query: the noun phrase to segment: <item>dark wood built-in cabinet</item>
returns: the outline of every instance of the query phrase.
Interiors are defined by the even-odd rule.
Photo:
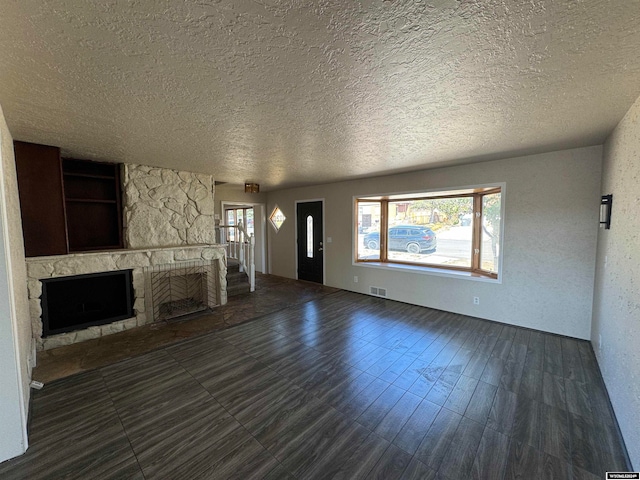
[[[119,165],[70,159],[62,159],[62,166],[68,237],[69,252],[105,249],[122,248],[122,228]]]
[[[68,252],[63,189],[59,148],[16,141],[14,145],[25,248],[26,257],[49,255],[64,254]]]
[[[120,187],[120,169],[118,164],[61,158],[59,148],[15,141],[15,152],[19,192],[21,206],[26,256],[54,255],[85,251],[123,248],[122,233],[122,215]]]

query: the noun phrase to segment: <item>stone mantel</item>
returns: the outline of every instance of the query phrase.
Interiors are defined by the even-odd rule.
[[[26,259],[30,310],[33,333],[38,349],[48,349],[70,344],[144,325],[153,321],[145,310],[145,280],[144,269],[148,267],[200,260],[217,262],[219,293],[218,304],[226,304],[226,255],[224,246],[212,244],[201,244],[139,249],[111,250],[30,258]],[[40,298],[42,293],[42,279],[121,270],[131,269],[135,299],[134,306],[135,317],[104,325],[90,327],[86,329],[42,338],[42,311]]]

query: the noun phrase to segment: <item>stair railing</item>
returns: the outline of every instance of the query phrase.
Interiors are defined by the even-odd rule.
[[[253,234],[248,234],[245,229],[243,224],[238,225],[219,225],[220,231],[225,233],[224,236],[227,257],[238,261],[240,272],[245,272],[248,277],[251,292],[255,291],[255,238]]]

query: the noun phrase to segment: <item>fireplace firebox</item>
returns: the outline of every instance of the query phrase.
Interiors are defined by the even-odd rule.
[[[160,265],[147,268],[146,273],[148,280],[147,284],[150,288],[150,297],[154,321],[162,321],[174,319],[198,312],[210,311],[212,307],[216,305],[216,268],[211,261],[193,260],[195,261],[181,262],[168,265]]]
[[[41,300],[42,306],[43,337],[86,328],[90,326],[100,325],[126,319],[134,316],[133,305],[132,270],[127,270],[108,272],[47,279],[42,280],[43,287]]]

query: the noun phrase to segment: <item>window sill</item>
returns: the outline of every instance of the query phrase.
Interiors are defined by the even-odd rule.
[[[380,262],[353,262],[354,266],[369,268],[383,269],[383,270],[413,273],[424,275],[429,275],[468,280],[485,282],[489,283],[502,284],[499,274],[498,279],[482,276],[473,272],[444,269],[423,266],[392,263]]]

